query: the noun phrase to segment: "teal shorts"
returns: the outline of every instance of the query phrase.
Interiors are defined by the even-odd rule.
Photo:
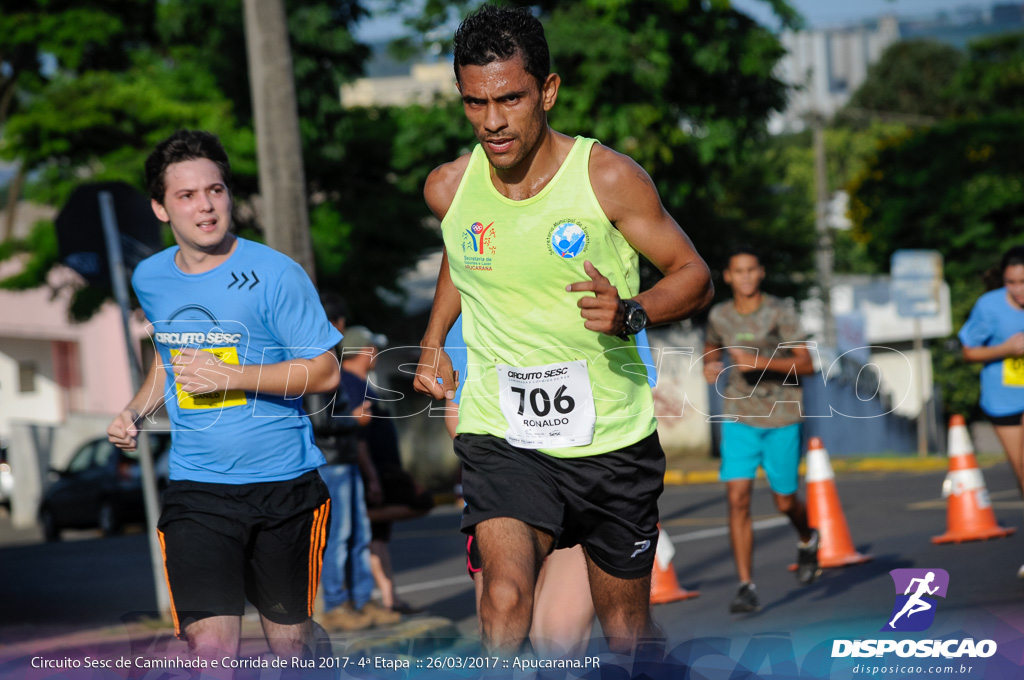
[[[775,493],[782,495],[795,494],[799,487],[798,471],[800,456],[801,427],[799,423],[776,428],[755,427],[738,422],[723,422],[721,426],[721,457],[720,480],[725,481],[741,479],[755,479],[758,467],[763,467],[770,486]]]

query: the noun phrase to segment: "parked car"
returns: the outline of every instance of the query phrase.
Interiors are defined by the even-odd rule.
[[[7,448],[0,442],[0,505],[10,508],[11,500],[13,494],[14,482],[13,473],[9,461]]]
[[[39,518],[46,540],[57,541],[63,528],[99,528],[106,537],[119,533],[125,524],[144,522],[146,518],[141,479],[141,467],[137,451],[127,452],[118,449],[105,438],[97,438],[81,446],[74,454],[64,471],[50,470],[53,482],[44,493],[39,512]],[[167,460],[171,439],[167,433],[149,433],[150,441],[159,490],[167,484]]]

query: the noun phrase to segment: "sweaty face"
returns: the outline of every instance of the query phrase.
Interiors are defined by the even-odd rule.
[[[734,255],[730,260],[728,268],[723,272],[726,283],[730,285],[735,295],[744,296],[753,296],[758,292],[765,273],[757,257],[749,254]]]
[[[1024,265],[1017,264],[1009,266],[1005,268],[1003,274],[1004,284],[1011,300],[1015,303],[1017,307],[1024,309]]]
[[[513,168],[530,154],[547,128],[546,112],[553,106],[557,93],[558,84],[557,75],[549,75],[543,87],[539,87],[536,79],[525,70],[521,56],[517,55],[511,59],[492,62],[483,66],[460,66],[459,85],[466,115],[491,164],[498,170]]]
[[[230,194],[217,165],[208,159],[196,159],[170,164],[165,171],[165,191],[163,204],[152,201],[153,210],[159,219],[170,223],[175,239],[182,251],[188,251],[215,254],[232,244],[228,238],[231,222],[232,202]]]

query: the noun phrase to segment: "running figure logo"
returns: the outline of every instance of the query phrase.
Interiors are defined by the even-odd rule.
[[[483,255],[488,231],[494,223],[492,222],[485,226],[480,222],[476,222],[466,231],[471,241],[473,251]]]
[[[897,631],[912,632],[926,630],[934,621],[937,602],[931,596],[946,597],[950,575],[943,569],[897,569],[890,572],[894,582],[896,595],[893,609],[887,624],[881,631]]]

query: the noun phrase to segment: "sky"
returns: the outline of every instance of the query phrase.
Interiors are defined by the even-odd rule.
[[[805,18],[809,27],[814,28],[828,26],[877,17],[882,14],[895,14],[901,16],[915,16],[932,14],[942,11],[952,11],[962,7],[989,9],[997,0],[796,0],[790,0],[791,4],[797,8]],[[763,0],[733,0],[734,6],[763,23],[773,24],[772,15],[769,4]],[[1000,0],[1006,2],[1012,0]]]
[[[905,16],[929,15],[941,11],[952,11],[960,7],[989,8],[998,0],[789,0],[804,16],[810,28],[823,27],[876,17],[881,14],[890,13]],[[358,38],[365,41],[371,41],[396,37],[404,31],[401,21],[393,16],[375,16],[359,24],[355,32]],[[773,26],[777,25],[767,0],[732,0],[736,7],[761,22]],[[1004,2],[1021,0],[999,0]]]

